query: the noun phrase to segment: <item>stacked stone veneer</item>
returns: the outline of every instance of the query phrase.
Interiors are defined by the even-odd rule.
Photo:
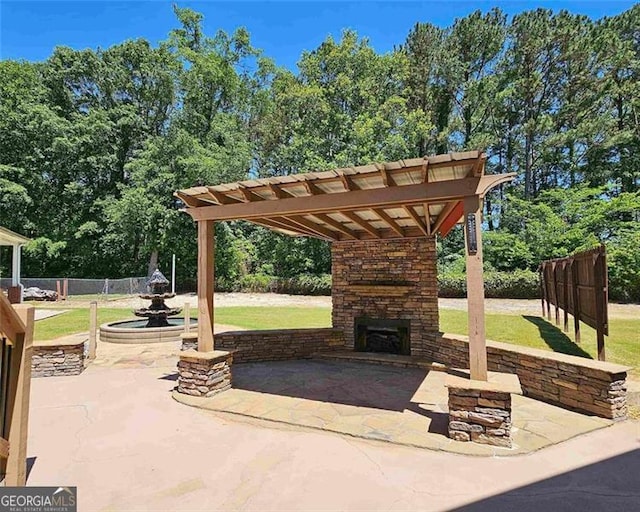
[[[333,326],[343,332],[346,348],[354,348],[354,319],[360,317],[394,320],[410,320],[410,345],[411,355],[425,355],[429,344],[435,342],[439,327],[437,292],[436,255],[435,238],[332,242],[332,280]],[[392,286],[395,282],[407,287],[405,294],[400,293]]]
[[[84,370],[85,364],[84,342],[74,344],[49,345],[43,346],[34,345],[33,349],[32,364],[32,377],[42,377],[59,376],[78,375]]]
[[[177,392],[199,397],[209,397],[231,388],[232,378],[231,368],[233,361],[232,353],[221,351],[203,352],[188,351],[181,355],[178,364],[178,381]]]
[[[516,374],[519,378],[524,395],[573,410],[615,420],[624,419],[627,415],[627,396],[626,379],[628,367],[548,351],[533,349],[487,340],[488,369],[491,371]],[[426,356],[433,360],[453,367],[468,368],[468,342],[465,337],[446,334],[428,346]]]
[[[461,441],[472,441],[477,443],[508,447],[512,447],[511,436],[511,394],[506,392],[491,391],[472,389],[449,387],[449,399],[448,403],[449,413],[449,437],[454,440]]]
[[[233,331],[216,334],[214,340],[215,348],[221,350],[234,351],[234,362],[239,363],[299,359],[308,358],[317,353],[344,349],[344,339],[341,331],[329,328],[312,329],[264,330],[256,331]]]
[[[191,333],[184,333],[180,335],[181,343],[181,351],[190,350],[197,350],[198,336],[196,332]]]

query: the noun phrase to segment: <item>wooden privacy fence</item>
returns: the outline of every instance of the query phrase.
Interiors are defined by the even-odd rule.
[[[0,291],[0,477],[4,477],[4,486],[25,486],[27,468],[26,462],[31,366],[34,316],[34,307],[26,305],[11,305],[7,297]]]
[[[575,254],[569,257],[544,261],[539,267],[543,316],[545,312],[545,302],[547,318],[551,321],[551,305],[555,306],[555,323],[559,324],[559,310],[563,309],[564,314],[563,330],[568,331],[568,313],[573,316],[576,343],[580,343],[580,320],[596,330],[597,334],[598,360],[605,361],[604,335],[608,335],[608,279],[605,247],[602,245],[597,248]]]

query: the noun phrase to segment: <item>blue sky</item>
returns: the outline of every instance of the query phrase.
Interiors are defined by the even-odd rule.
[[[563,9],[597,18],[617,14],[631,7],[636,2],[619,0],[601,1],[462,1],[450,0],[422,2],[354,2],[340,1],[318,2],[231,2],[209,1],[192,2],[176,1],[181,6],[187,6],[205,14],[205,31],[212,35],[219,27],[231,33],[237,26],[245,26],[250,32],[254,46],[262,49],[279,64],[293,69],[303,50],[314,50],[329,34],[339,37],[342,28],[353,28],[362,36],[366,36],[377,51],[385,52],[402,43],[411,27],[417,22],[428,22],[447,27],[456,19],[478,9],[485,11],[497,5],[510,15],[540,6],[558,10]],[[28,1],[0,0],[0,59],[45,60],[57,45],[65,45],[77,49],[107,47],[130,38],[145,38],[155,43],[166,38],[169,31],[177,26],[172,10],[172,2],[163,0],[97,1]]]

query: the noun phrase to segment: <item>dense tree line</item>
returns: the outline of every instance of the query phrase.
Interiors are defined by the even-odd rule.
[[[297,73],[280,67],[252,45],[247,30],[204,34],[200,13],[175,7],[177,26],[157,48],[144,39],[130,40],[106,49],[80,51],[58,46],[46,62],[0,61],[0,224],[35,239],[25,250],[25,276],[113,277],[144,274],[158,262],[166,269],[172,253],[178,254],[180,281],[195,278],[195,227],[171,192],[198,184],[214,184],[257,176],[273,176],[467,149],[483,149],[488,153],[487,173],[517,172],[517,182],[490,195],[485,205],[487,267],[498,270],[535,269],[539,261],[605,242],[609,248],[612,282],[628,299],[640,296],[640,5],[617,16],[594,21],[584,16],[539,9],[508,18],[499,9],[473,13],[446,28],[419,22],[391,53],[380,54],[354,32],[345,29],[339,42],[329,37],[315,50],[301,54]],[[287,238],[242,222],[217,226],[217,276],[222,286],[231,286],[246,274],[291,275],[327,273],[330,263],[328,247],[318,240]],[[439,245],[440,263],[444,269],[462,269],[460,233],[453,233]],[[6,257],[0,263],[6,273]]]

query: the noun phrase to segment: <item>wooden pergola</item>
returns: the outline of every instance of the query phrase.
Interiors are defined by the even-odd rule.
[[[482,270],[481,212],[484,195],[494,187],[513,179],[514,174],[484,175],[486,155],[478,151],[468,151],[311,173],[250,180],[221,185],[189,188],[175,193],[187,206],[186,211],[198,223],[198,351],[214,350],[213,320],[214,260],[214,223],[218,221],[245,220],[291,236],[309,236],[331,241],[368,240],[444,236],[459,222],[464,221],[465,229],[469,325],[470,370],[472,379],[487,380],[487,370],[484,319],[484,284]]]

